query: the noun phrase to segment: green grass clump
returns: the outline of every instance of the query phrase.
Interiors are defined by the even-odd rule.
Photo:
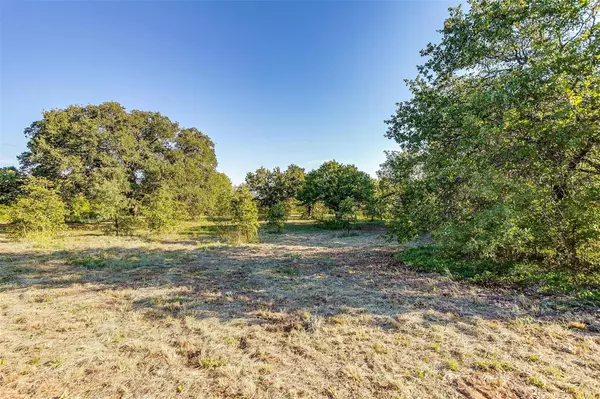
[[[553,270],[546,268],[542,265],[531,261],[499,261],[490,259],[464,258],[447,253],[440,247],[432,245],[409,248],[395,255],[395,259],[408,266],[413,267],[419,270],[436,272],[457,279],[465,279],[472,282],[484,285],[493,285],[526,286],[535,287],[538,293],[569,294],[581,299],[596,302],[600,301],[600,271],[584,273],[576,273],[560,270]]]

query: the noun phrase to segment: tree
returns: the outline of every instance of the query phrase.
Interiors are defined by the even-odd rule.
[[[292,164],[284,172],[278,167],[271,170],[262,167],[258,169],[253,173],[248,173],[246,177],[246,184],[252,193],[259,206],[265,210],[279,203],[288,201],[295,198],[302,187],[304,183],[305,174],[304,169]]]
[[[281,232],[283,229],[288,218],[288,210],[285,203],[279,202],[269,208],[267,216],[268,226],[272,228],[277,232]]]
[[[16,168],[11,166],[12,167],[4,167],[0,168],[0,205],[10,205],[20,194],[23,183],[24,177]]]
[[[358,170],[357,166],[351,165],[346,165],[339,163],[334,160],[326,162],[317,169],[310,172],[306,175],[304,186],[298,195],[298,199],[307,206],[311,206],[318,202],[322,202],[327,207],[334,211],[337,215],[340,209],[342,203],[346,198],[350,198],[357,204],[366,204],[372,198],[374,187],[371,177],[366,173]]]
[[[355,202],[351,197],[347,197],[340,202],[339,208],[336,214],[336,220],[340,223],[340,227],[347,229],[349,232],[352,223],[356,221],[356,213],[358,209]]]
[[[23,193],[10,208],[10,221],[12,225],[10,229],[10,235],[16,239],[36,239],[53,237],[65,229],[65,222],[66,211],[65,206],[49,179],[31,177],[27,178],[22,189]]]
[[[209,205],[208,216],[215,218],[230,217],[230,205],[233,189],[230,179],[223,173],[216,173],[211,176],[211,180],[209,185],[211,190],[210,197],[211,201]]]
[[[258,210],[251,193],[246,186],[241,186],[235,189],[231,201],[231,221],[233,225],[233,237],[235,242],[254,242],[258,241],[258,231],[259,227],[258,216]]]
[[[185,211],[181,204],[175,199],[173,194],[174,190],[169,187],[162,187],[153,195],[148,197],[142,208],[142,214],[145,216],[146,222],[151,231],[158,233],[168,232],[172,231],[185,216]]]
[[[184,207],[190,217],[207,213],[213,201],[211,183],[216,172],[217,163],[213,143],[207,136],[194,128],[184,129],[161,113],[135,110],[128,112],[117,102],[109,102],[98,105],[77,106],[45,111],[42,119],[33,123],[24,132],[29,137],[28,150],[20,156],[22,167],[30,175],[48,178],[55,183],[65,201],[80,195],[91,201],[96,195],[102,179],[120,191],[111,193],[125,198],[117,201],[128,208],[132,216],[138,215],[141,204],[167,184],[171,187],[173,197]],[[113,175],[120,175],[117,184],[111,180]]]
[[[382,178],[377,179],[373,179],[374,192],[369,201],[365,204],[364,209],[366,213],[372,220],[376,218],[381,220],[388,216],[391,210],[393,197],[396,193],[396,190],[388,179]]]
[[[92,188],[93,204],[102,219],[111,223],[104,228],[107,233],[113,233],[118,236],[123,235],[131,235],[139,225],[139,221],[135,217],[132,211],[132,200],[129,194],[127,181],[121,170],[117,170],[112,176],[98,179]]]
[[[526,257],[543,258],[546,262],[570,267],[599,264],[600,212],[598,197],[600,190],[600,26],[595,22],[599,11],[595,2],[565,0],[497,1],[473,0],[467,13],[460,7],[450,9],[439,44],[429,44],[421,54],[429,59],[419,68],[419,77],[407,82],[414,98],[398,104],[397,113],[388,121],[387,136],[400,144],[401,151],[389,153],[383,172],[402,188],[395,199],[393,228],[402,241],[430,231],[448,249],[462,254],[510,259]]]

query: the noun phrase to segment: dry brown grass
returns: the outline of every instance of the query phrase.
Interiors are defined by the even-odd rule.
[[[63,398],[112,397],[135,398],[207,397],[289,398],[310,397],[337,398],[528,398],[553,397],[594,398],[600,390],[600,335],[586,327],[598,322],[595,310],[569,307],[553,299],[525,297],[516,292],[488,290],[454,282],[436,275],[418,274],[394,264],[390,254],[398,248],[378,238],[378,229],[362,231],[358,236],[341,238],[337,232],[299,231],[265,236],[262,244],[230,246],[202,242],[188,237],[172,237],[167,240],[103,237],[92,231],[78,232],[46,249],[0,240],[0,397]]]

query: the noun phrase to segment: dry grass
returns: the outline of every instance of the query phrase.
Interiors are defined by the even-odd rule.
[[[62,398],[113,397],[133,398],[212,397],[282,398],[286,397],[363,398],[528,398],[551,397],[595,398],[600,389],[600,335],[588,328],[598,322],[595,310],[569,307],[555,299],[525,297],[515,292],[487,290],[453,282],[436,275],[418,274],[394,264],[390,254],[398,248],[378,238],[378,229],[362,231],[359,236],[341,237],[338,233],[298,229],[283,235],[265,235],[263,244],[228,246],[177,235],[164,240],[111,238],[80,231],[46,249],[0,240],[0,397]]]

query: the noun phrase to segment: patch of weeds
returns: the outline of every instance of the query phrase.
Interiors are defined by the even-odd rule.
[[[0,276],[0,284],[8,284],[16,280],[11,276]]]
[[[445,361],[446,365],[450,371],[458,371],[460,367],[459,362],[455,359],[450,358]]]
[[[214,250],[224,248],[228,246],[226,243],[218,242],[201,242],[199,243],[198,243],[196,248],[198,251],[205,252],[213,251]]]
[[[530,362],[538,362],[539,360],[539,356],[537,355],[529,355],[525,358]]]
[[[258,370],[260,374],[270,374],[272,371],[272,366],[268,364],[264,364],[260,366]]]
[[[379,343],[375,343],[373,346],[373,351],[378,354],[387,354],[387,348],[383,345]]]
[[[273,269],[276,273],[287,276],[292,277],[297,277],[299,274],[299,269],[295,267],[291,266],[280,266]]]
[[[228,363],[227,359],[219,356],[215,357],[204,357],[200,359],[199,360],[199,366],[202,368],[211,370],[219,368],[224,366],[228,364]]]
[[[510,369],[510,365],[507,363],[498,360],[498,359],[493,358],[491,359],[480,360],[476,362],[476,368],[483,371],[502,371]]]
[[[546,267],[542,264],[530,261],[502,261],[498,260],[461,257],[444,251],[441,247],[433,245],[425,245],[409,248],[394,255],[395,259],[405,265],[424,271],[432,271],[457,279],[465,279],[471,282],[483,285],[497,285],[521,287],[535,287],[539,293],[551,294],[555,293],[572,295],[579,300],[592,303],[600,302],[600,271],[585,273],[575,273],[563,270],[556,270]]]
[[[328,320],[334,324],[342,325],[345,324],[345,320],[341,316],[337,316],[331,316]]]
[[[239,341],[240,340],[234,339],[236,338],[228,337],[227,336],[222,339],[226,342],[226,343],[230,345],[237,346]]]
[[[438,343],[433,343],[432,342],[431,347],[434,351],[439,352],[441,349],[441,345]]]
[[[80,266],[84,267],[88,269],[102,269],[110,265],[110,261],[103,256],[85,256],[80,258],[74,259],[68,263],[75,266]]]
[[[28,364],[33,365],[39,365],[41,361],[41,358],[39,357],[32,357],[28,362]]]
[[[124,340],[126,336],[124,332],[118,329],[116,329],[111,338],[111,342],[114,343],[119,343],[123,341]]]
[[[416,374],[417,378],[421,379],[425,378],[427,374],[427,370],[423,369],[417,369]]]
[[[285,257],[296,261],[296,260],[300,260],[302,257],[303,256],[299,253],[297,253],[289,252],[284,255]]]
[[[546,387],[546,383],[537,375],[533,375],[529,380],[529,382],[530,384],[542,389],[545,389]]]

